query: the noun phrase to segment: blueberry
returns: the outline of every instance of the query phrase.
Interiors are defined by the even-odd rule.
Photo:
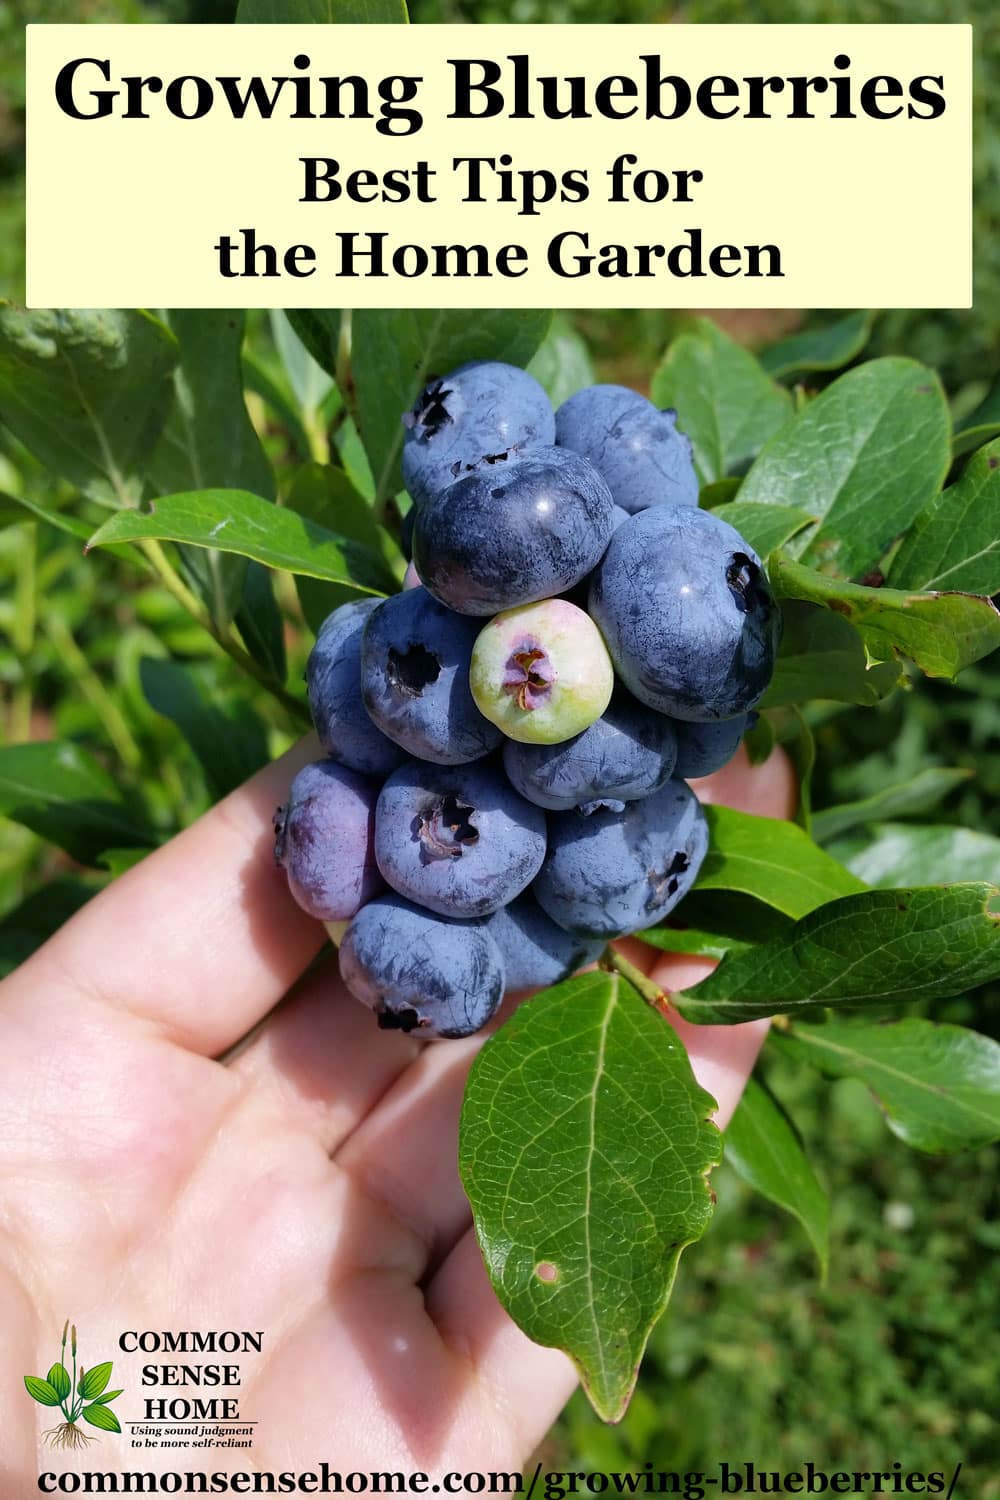
[[[633,695],[650,707],[684,721],[710,721],[732,718],[757,704],[770,682],[781,631],[781,617],[759,558],[734,528],[708,512],[685,506],[658,506],[634,516],[616,531],[591,583],[589,610],[602,632],[620,676]]]
[[[730,719],[710,723],[676,722],[678,752],[675,774],[685,780],[710,775],[728,763],[736,752],[748,727],[749,715],[744,713]]]
[[[358,914],[345,934],[339,950],[340,972],[349,990],[376,1013],[380,1028],[414,1032],[421,1038],[459,1038],[479,1030],[497,1010],[504,991],[504,964],[497,944],[481,924],[449,921],[426,911],[390,892],[368,903]]]
[[[361,691],[360,650],[364,624],[382,601],[375,597],[343,604],[325,620],[308,659],[306,674],[309,701],[313,719],[323,749],[344,765],[368,775],[385,777],[406,759],[405,753],[382,733],[371,720],[363,705]]]
[[[627,803],[621,812],[601,808],[587,815],[577,810],[550,815],[549,851],[532,891],[545,912],[564,929],[577,935],[610,938],[651,926],[663,919],[685,895],[697,875],[708,844],[707,825],[698,801],[684,782],[673,780],[646,799]]]
[[[293,780],[286,803],[275,812],[275,858],[285,869],[291,894],[304,910],[321,921],[343,921],[353,916],[382,886],[373,851],[374,813],[378,785],[329,759],[305,766]]]
[[[486,919],[485,928],[495,940],[503,958],[507,992],[546,987],[558,983],[599,957],[604,947],[604,939],[577,938],[553,922],[541,909],[531,893],[525,893]]]
[[[367,618],[361,646],[361,680],[364,705],[376,726],[413,756],[436,764],[451,765],[474,760],[499,747],[502,733],[479,712],[469,687],[469,668],[479,628],[476,621],[453,613],[435,600],[423,587],[416,587],[385,600]]]
[[[546,846],[545,815],[512,789],[497,764],[481,763],[449,768],[411,762],[399,769],[385,782],[376,807],[375,854],[382,875],[398,893],[442,915],[467,918],[487,916],[525,889],[540,869]]]
[[[625,802],[645,797],[659,789],[672,775],[678,748],[673,722],[633,700],[623,689],[618,690],[602,717],[582,733],[558,745],[507,743],[502,756],[509,780],[524,797],[545,809],[566,810],[601,801],[620,811]]]
[[[520,368],[495,361],[478,361],[464,364],[442,379],[432,379],[422,392],[412,411],[403,416],[406,432],[401,458],[404,483],[416,506],[450,485],[469,466],[484,458],[553,443],[555,430],[552,408],[545,391],[533,377]]]
[[[547,446],[503,465],[482,465],[421,505],[414,530],[414,561],[425,586],[446,605],[461,612],[485,616],[565,592],[594,568],[606,549],[613,530],[613,503],[603,479],[586,461],[562,449]]]
[[[600,717],[611,697],[614,679],[612,663],[599,631],[585,612],[567,600],[552,599],[503,612],[481,630],[472,653],[471,690],[482,713],[514,740],[538,744],[555,744],[578,734]]]
[[[560,407],[556,415],[556,443],[587,458],[604,477],[618,506],[633,514],[652,506],[669,505],[697,506],[699,488],[688,438],[676,430],[676,411],[662,411],[632,389],[613,385],[595,385],[577,392]]]
[[[612,523],[614,532],[621,525],[629,519],[629,512],[625,510],[619,505],[615,504],[612,510]]]

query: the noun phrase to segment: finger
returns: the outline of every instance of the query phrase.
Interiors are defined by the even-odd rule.
[[[266,1019],[261,1028],[231,1064],[231,1072],[248,1081],[257,1097],[268,1100],[274,1112],[289,1124],[307,1132],[332,1154],[375,1106],[397,1078],[419,1057],[423,1045],[399,1031],[378,1031],[372,1011],[355,999],[341,982],[334,956],[305,975],[289,996]]]
[[[474,1368],[494,1423],[500,1418],[506,1426],[510,1450],[525,1459],[546,1435],[576,1386],[578,1376],[569,1358],[560,1351],[533,1343],[503,1310],[491,1286],[474,1232],[470,1228],[454,1247],[426,1290],[425,1304],[444,1342]]]
[[[273,1006],[308,964],[326,938],[322,926],[298,909],[273,858],[272,817],[298,768],[319,754],[317,743],[312,735],[216,805],[188,829],[111,884],[80,911],[19,969],[10,984],[87,994],[126,1013],[147,1019],[184,1047],[214,1055],[231,1045]]]

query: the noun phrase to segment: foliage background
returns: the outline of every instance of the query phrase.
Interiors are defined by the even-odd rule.
[[[760,1468],[789,1470],[808,1460],[825,1469],[947,1468],[961,1458],[967,1468],[957,1493],[985,1500],[1000,1496],[996,1258],[1000,1243],[1000,1150],[938,1160],[917,1157],[888,1132],[860,1084],[827,1082],[776,1057],[768,1080],[791,1109],[834,1200],[833,1251],[828,1284],[820,1286],[806,1242],[789,1222],[724,1168],[713,1178],[721,1206],[706,1241],[683,1264],[669,1319],[656,1331],[634,1403],[620,1428],[604,1428],[578,1398],[545,1447],[546,1466],[579,1470],[640,1466],[695,1470],[752,1461]],[[0,515],[0,732],[5,743],[62,736],[90,747],[148,809],[161,835],[190,822],[216,795],[182,733],[151,705],[139,662],[168,653],[185,661],[219,710],[239,725],[247,768],[287,742],[287,724],[159,588],[103,556],[84,560],[77,542],[37,523],[12,524]],[[970,21],[976,26],[977,108],[976,306],[971,312],[893,312],[879,317],[866,355],[901,351],[938,367],[959,418],[978,405],[1000,365],[1000,132],[985,111],[1000,92],[1000,14],[985,0],[948,12],[934,0],[759,0],[750,17],[738,0],[694,0],[668,15],[652,0],[415,0],[413,19],[456,21]],[[812,717],[819,752],[813,802],[820,807],[873,794],[933,766],[962,766],[970,774],[922,818],[1000,834],[1000,662],[995,658],[965,673],[956,688],[923,682],[871,712],[817,710]],[[17,299],[23,287],[23,20],[226,21],[232,0],[29,0],[26,6],[0,0],[0,289]],[[106,877],[80,870],[18,824],[0,820],[0,960],[9,966]],[[578,315],[601,378],[645,384],[679,320],[671,312]],[[30,494],[52,482],[0,431],[0,488]],[[946,1007],[947,1016],[1000,1038],[1000,993],[994,990]],[[729,320],[729,328],[751,344],[767,343],[789,326],[786,317],[755,314]],[[249,321],[248,354],[265,372],[279,364],[270,321],[260,314]],[[282,598],[292,679],[309,646],[291,591]],[[289,439],[251,400],[274,463],[284,462]],[[807,310],[794,319],[807,325],[830,316]],[[933,212],[933,171],[928,172],[928,208]]]

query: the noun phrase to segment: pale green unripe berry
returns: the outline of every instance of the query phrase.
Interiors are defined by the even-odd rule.
[[[563,599],[550,599],[513,608],[495,616],[480,634],[473,649],[470,672],[471,690],[480,712],[512,740],[536,744],[555,744],[574,737],[600,718],[610,700],[614,681],[612,661],[597,626],[583,610]]]

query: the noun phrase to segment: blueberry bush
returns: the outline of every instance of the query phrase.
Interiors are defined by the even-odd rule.
[[[967,768],[927,764],[919,733],[875,785],[836,781],[853,768],[824,767],[823,746],[839,723],[879,744],[913,703],[990,703],[991,655],[1000,645],[1000,441],[956,423],[936,373],[906,356],[860,359],[855,339],[822,333],[756,359],[707,319],[688,319],[628,410],[675,410],[666,427],[688,439],[698,494],[649,507],[648,477],[629,495],[613,472],[619,455],[546,459],[549,488],[586,463],[599,478],[567,520],[571,578],[536,557],[553,602],[519,577],[516,598],[492,592],[507,563],[444,569],[431,589],[404,586],[408,545],[433,575],[441,498],[454,486],[472,518],[479,473],[416,475],[405,447],[455,371],[474,360],[528,369],[546,394],[546,408],[503,410],[528,445],[503,482],[535,494],[542,454],[572,453],[573,415],[595,381],[586,350],[564,321],[540,312],[334,312],[250,319],[229,313],[0,311],[1,539],[19,580],[5,612],[8,740],[0,749],[0,810],[9,819],[0,954],[9,968],[71,911],[298,735],[313,709],[329,759],[299,774],[277,819],[277,850],[298,900],[331,925],[349,986],[378,1010],[387,995],[442,1033],[459,1029],[414,972],[383,973],[389,946],[419,947],[429,972],[482,999],[480,1023],[505,987],[544,985],[484,1046],[466,1088],[459,1161],[498,1296],[533,1338],[568,1349],[600,1416],[623,1415],[650,1331],[665,1308],[682,1250],[706,1231],[714,1210],[707,1175],[726,1150],[727,1171],[797,1220],[822,1267],[829,1261],[830,1207],[820,1176],[786,1110],[805,1072],[870,1090],[898,1138],[925,1154],[984,1148],[1000,1135],[1000,1060],[989,988],[1000,979],[1000,841],[986,829],[916,818],[964,796]],[[688,546],[693,561],[738,550],[781,611],[781,648],[755,677],[751,644],[742,698],[707,668],[705,650],[653,667],[671,700],[637,702],[621,669],[662,649],[662,631],[626,639],[633,613],[612,603],[643,561]],[[581,804],[610,801],[592,824],[619,854],[595,854],[599,870],[670,828],[705,826],[686,895],[656,920],[580,908],[590,837],[580,838]],[[600,625],[617,677],[536,741],[508,733],[511,702],[528,721],[551,687],[532,661],[503,687],[525,610],[555,653],[562,607]],[[759,1074],[722,1141],[663,1005],[697,1023],[776,1017]],[[683,781],[728,757],[742,738],[757,760],[781,742],[800,771],[798,820],[788,824],[689,802]],[[603,941],[637,926],[654,946],[721,959],[709,978],[682,994],[660,995]],[[698,673],[699,718],[687,714],[673,669]],[[490,837],[468,840],[469,808],[490,806]],[[403,838],[426,807],[429,787],[439,821]],[[594,687],[594,658],[583,651],[582,690]],[[76,691],[55,700],[46,684],[72,678]],[[421,860],[445,843],[463,856]]]

